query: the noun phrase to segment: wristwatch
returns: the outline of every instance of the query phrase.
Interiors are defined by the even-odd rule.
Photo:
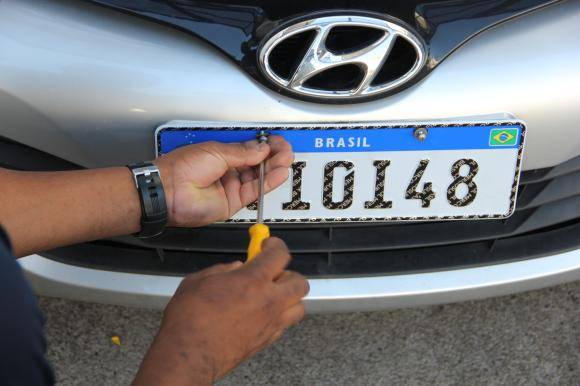
[[[140,238],[147,238],[159,235],[164,231],[168,219],[166,199],[162,184],[159,170],[156,165],[151,162],[143,162],[141,163],[135,163],[127,165],[133,174],[136,187],[139,195],[141,207],[141,228],[140,232],[134,235]]]

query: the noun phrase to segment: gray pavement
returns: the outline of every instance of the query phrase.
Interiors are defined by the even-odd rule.
[[[580,282],[518,295],[457,304],[371,313],[310,316],[300,325],[289,331],[281,341],[236,370],[219,384],[224,385],[400,385],[469,385],[529,385],[538,384],[561,385],[580,385]],[[55,366],[60,385],[125,385],[129,384],[160,320],[161,312],[43,298],[39,301],[47,316],[46,330],[49,344],[49,356]],[[121,337],[121,347],[112,344],[110,338],[115,334]]]

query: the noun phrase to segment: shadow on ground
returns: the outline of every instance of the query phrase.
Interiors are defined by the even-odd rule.
[[[528,384],[578,385],[580,381],[580,282],[508,297],[431,307],[369,313],[310,316],[300,325],[290,330],[280,342],[236,370],[219,384],[224,385],[313,385],[482,384]],[[49,356],[55,367],[60,385],[128,385],[159,323],[161,313],[155,311],[42,298],[40,303],[47,316],[46,331],[49,343]],[[121,347],[114,345],[109,338],[114,335],[121,337]]]

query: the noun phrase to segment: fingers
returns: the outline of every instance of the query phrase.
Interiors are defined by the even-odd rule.
[[[250,182],[255,179],[258,178],[258,174],[256,172],[256,168],[251,167],[253,168],[247,167],[249,168],[238,168],[239,176],[240,174],[240,179],[242,183]]]
[[[262,242],[262,251],[255,259],[250,262],[245,264],[243,268],[269,280],[274,280],[280,277],[291,260],[290,254],[285,244],[281,239],[274,237],[270,237]]]
[[[294,155],[290,143],[280,136],[271,136],[268,141],[270,148],[270,157],[266,160],[265,169],[267,173],[280,167],[287,168],[291,166],[294,159]],[[242,182],[248,182],[259,177],[255,167],[242,167],[237,169],[240,174]]]
[[[274,169],[284,165],[289,166],[293,158],[291,145],[280,136],[271,136],[267,143],[260,144],[257,140],[254,140],[241,143],[230,143],[208,142],[199,144],[198,148],[206,152],[223,161],[223,165],[224,169],[256,166],[265,159],[271,153],[271,159],[267,164],[267,168]]]
[[[232,214],[241,208],[255,201],[258,197],[259,187],[258,173],[255,166],[265,158],[262,153],[257,159],[252,149],[258,149],[258,141],[250,141],[242,144],[230,144],[210,143],[202,144],[206,151],[211,151],[223,158],[225,165],[230,168],[230,172],[222,171],[225,175],[222,179],[230,205]],[[266,173],[264,183],[265,192],[269,192],[275,189],[285,182],[289,176],[289,169],[294,159],[291,146],[282,136],[270,136],[267,145],[263,145],[269,149],[270,155],[265,164]],[[244,160],[241,154],[245,150],[248,154]]]
[[[240,193],[242,184],[240,180],[241,178],[240,174],[234,169],[230,169],[221,180],[227,199],[229,208],[229,214],[230,216],[236,211],[246,205],[242,201],[241,195]]]
[[[244,175],[244,172],[240,173],[233,169],[224,175],[221,180],[228,200],[230,212],[230,216],[245,206],[257,200],[259,189],[259,181],[253,177],[253,173],[248,170],[245,172],[252,174],[250,177]],[[266,193],[271,191],[281,185],[289,177],[289,169],[285,167],[273,170],[265,175],[264,187]],[[249,179],[249,182],[243,182]]]
[[[287,167],[279,167],[267,173],[264,180],[264,188],[266,193],[271,191],[285,182],[289,176],[289,171]],[[243,183],[240,188],[239,193],[242,204],[243,207],[254,201],[258,198],[259,190],[259,179],[252,179],[251,181]]]
[[[297,324],[304,318],[305,314],[305,309],[304,304],[301,302],[287,309],[282,313],[280,317],[280,321],[284,329]]]
[[[272,345],[274,343],[280,339],[283,335],[285,331],[284,329],[279,329],[272,334],[268,340],[261,349],[265,348]]]
[[[299,303],[283,311],[278,320],[280,326],[270,337],[264,346],[269,346],[271,345],[282,337],[284,333],[288,328],[297,324],[304,319],[305,313],[305,308],[303,303]]]
[[[270,172],[270,171],[281,167],[286,168],[290,167],[294,159],[294,154],[291,147],[290,143],[286,141],[283,137],[279,136],[269,136],[268,143],[270,147],[270,156],[266,163],[266,172]]]
[[[286,271],[274,282],[278,285],[276,287],[282,299],[285,299],[286,306],[289,307],[299,303],[308,293],[310,289],[309,284],[305,277],[296,272]]]

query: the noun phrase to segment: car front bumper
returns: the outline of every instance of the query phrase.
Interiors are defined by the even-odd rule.
[[[355,278],[309,279],[311,290],[305,301],[309,313],[330,312],[364,311],[438,304],[491,297],[536,289],[580,279],[580,248],[565,253],[509,263],[446,271]],[[97,270],[60,263],[38,255],[32,255],[19,260],[22,266],[37,293],[47,296],[68,298],[81,301],[100,302],[105,301],[114,304],[154,308],[163,308],[181,281],[182,277],[148,275]]]

